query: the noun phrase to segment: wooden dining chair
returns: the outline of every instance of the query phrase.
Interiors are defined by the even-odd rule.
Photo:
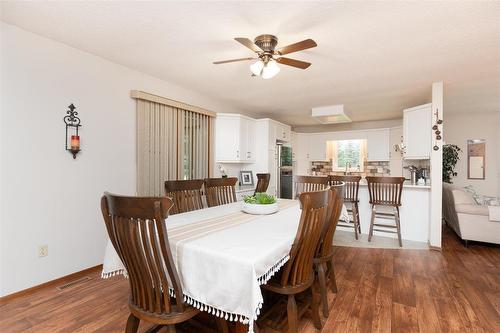
[[[205,189],[205,193],[208,207],[212,207],[230,203],[236,202],[235,186],[239,178],[234,177],[232,178],[208,178],[204,180]]]
[[[309,192],[323,190],[328,188],[329,178],[324,176],[296,176],[294,181],[295,185],[295,198],[299,197],[301,193],[305,192]]]
[[[165,192],[166,196],[172,198],[174,204],[170,212],[171,215],[201,209],[203,208],[202,193],[202,188],[205,180],[174,180],[172,181],[165,181]]]
[[[403,177],[366,177],[369,195],[369,202],[372,206],[372,211],[370,225],[370,229],[368,237],[368,241],[371,241],[374,231],[390,233],[397,233],[400,248],[402,245],[400,219],[400,213],[399,208],[401,205],[401,200],[403,185],[405,178]],[[375,218],[383,219],[394,220],[396,224],[379,223],[375,223]],[[392,211],[383,210],[377,211],[378,207],[393,207]],[[396,229],[396,231],[390,230],[392,229]],[[380,227],[375,229],[374,227]]]
[[[313,319],[314,326],[319,329],[321,328],[321,321],[319,317],[319,299],[317,293],[316,281],[314,272],[313,261],[318,242],[321,236],[328,210],[329,198],[331,190],[324,190],[312,192],[304,192],[299,197],[302,209],[300,220],[296,236],[291,248],[288,261],[278,274],[261,287],[271,292],[287,296],[287,330],[282,330],[292,333],[298,333],[298,326],[299,314],[301,315],[309,308]],[[311,292],[311,297],[305,300],[301,309],[297,309],[297,304],[295,296],[306,291]],[[283,329],[283,327],[277,329]]]
[[[270,180],[271,176],[270,173],[258,173],[256,174],[257,178],[257,184],[255,190],[254,195],[257,193],[264,193],[266,192],[269,185]]]
[[[352,216],[352,220],[344,221],[339,221],[338,226],[345,227],[354,228],[355,238],[357,241],[358,236],[361,232],[359,213],[359,199],[358,195],[359,189],[359,183],[362,177],[361,176],[343,175],[345,176],[337,175],[330,175],[330,184],[333,185],[344,183],[345,185],[343,191],[344,194],[343,198],[347,208],[349,215]]]
[[[331,185],[328,207],[328,211],[316,252],[314,260],[315,269],[317,276],[321,298],[322,308],[324,317],[328,317],[329,313],[328,300],[328,290],[327,286],[329,286],[333,293],[337,293],[337,286],[335,276],[333,260],[333,239],[343,204],[343,194],[344,184]]]
[[[129,308],[131,313],[128,318],[126,328],[126,333],[136,333],[141,319],[157,325],[168,325],[171,332],[175,332],[175,325],[188,320],[198,314],[199,310],[186,304],[183,299],[183,291],[175,265],[173,261],[167,233],[166,222],[169,210],[173,204],[171,198],[145,197],[126,197],[105,193],[101,200],[101,208],[108,234],[112,243],[128,274],[130,287]]]

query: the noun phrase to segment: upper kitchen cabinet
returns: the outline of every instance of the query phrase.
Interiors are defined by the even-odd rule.
[[[216,118],[216,128],[215,132],[216,144],[216,162],[221,163],[253,163],[255,160],[255,138],[256,134],[255,125],[255,121],[251,118],[236,114],[218,114]]]
[[[389,148],[390,134],[389,129],[381,129],[379,130],[371,130],[366,132],[367,150],[367,161],[390,161],[390,152]]]
[[[276,123],[276,139],[282,141],[286,142],[290,142],[291,140],[291,130],[290,126],[279,123]]]
[[[310,158],[309,147],[309,135],[304,133],[295,133],[295,142],[292,142],[292,151],[295,157],[295,159],[300,160],[305,160]]]
[[[291,132],[290,137],[290,142],[292,149],[292,160],[295,161],[297,157],[296,156],[296,151],[298,142],[298,138],[297,133],[293,132]]]
[[[291,127],[288,125],[283,124],[278,122],[271,119],[266,119],[269,123],[269,127],[270,133],[269,137],[270,141],[270,145],[275,145],[277,140],[281,142],[290,142],[291,138]]]
[[[327,161],[327,135],[322,133],[315,133],[313,134],[309,134],[309,140],[308,158],[312,161]]]
[[[431,103],[403,110],[403,140],[405,148],[404,153],[404,159],[430,159],[432,140],[432,127],[431,123],[432,119],[431,110]]]

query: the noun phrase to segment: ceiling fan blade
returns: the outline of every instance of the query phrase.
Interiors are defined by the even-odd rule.
[[[276,50],[276,54],[283,55],[311,48],[318,46],[317,45],[315,41],[311,39],[307,39],[300,42],[295,43],[287,46],[282,47]]]
[[[255,52],[259,53],[264,51],[254,43],[254,42],[247,38],[237,37],[239,38],[235,38],[235,40]]]
[[[277,62],[282,64],[299,68],[304,69],[306,69],[312,64],[310,63],[298,60],[288,58],[284,57],[279,57],[281,58],[276,59]]]
[[[221,64],[234,62],[243,61],[252,60],[257,58],[251,57],[245,57],[247,58],[231,59],[232,60],[216,61],[212,63],[215,64]]]

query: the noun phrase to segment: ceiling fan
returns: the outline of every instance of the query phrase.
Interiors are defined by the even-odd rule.
[[[286,46],[275,49],[278,43],[278,39],[275,35],[264,34],[256,37],[253,42],[247,38],[235,38],[235,40],[255,52],[258,56],[254,57],[250,57],[213,62],[213,64],[220,64],[258,59],[258,61],[249,66],[253,76],[260,76],[264,79],[268,79],[274,77],[280,70],[277,64],[278,63],[302,69],[308,68],[311,64],[311,63],[293,59],[281,56],[291,53],[315,47],[317,46],[316,42],[312,39],[308,39]]]

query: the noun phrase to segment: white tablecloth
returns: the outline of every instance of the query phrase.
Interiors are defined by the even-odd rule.
[[[258,316],[263,301],[260,285],[265,283],[286,263],[290,249],[296,234],[301,213],[298,201],[279,199],[280,210],[276,214],[261,216],[240,213],[241,202],[170,216],[166,219],[170,244],[181,282],[185,301],[199,309],[231,320],[249,324],[249,332],[253,331],[253,322]],[[118,274],[126,274],[124,267],[109,240],[103,264],[103,278]],[[347,213],[344,207],[343,214]]]

